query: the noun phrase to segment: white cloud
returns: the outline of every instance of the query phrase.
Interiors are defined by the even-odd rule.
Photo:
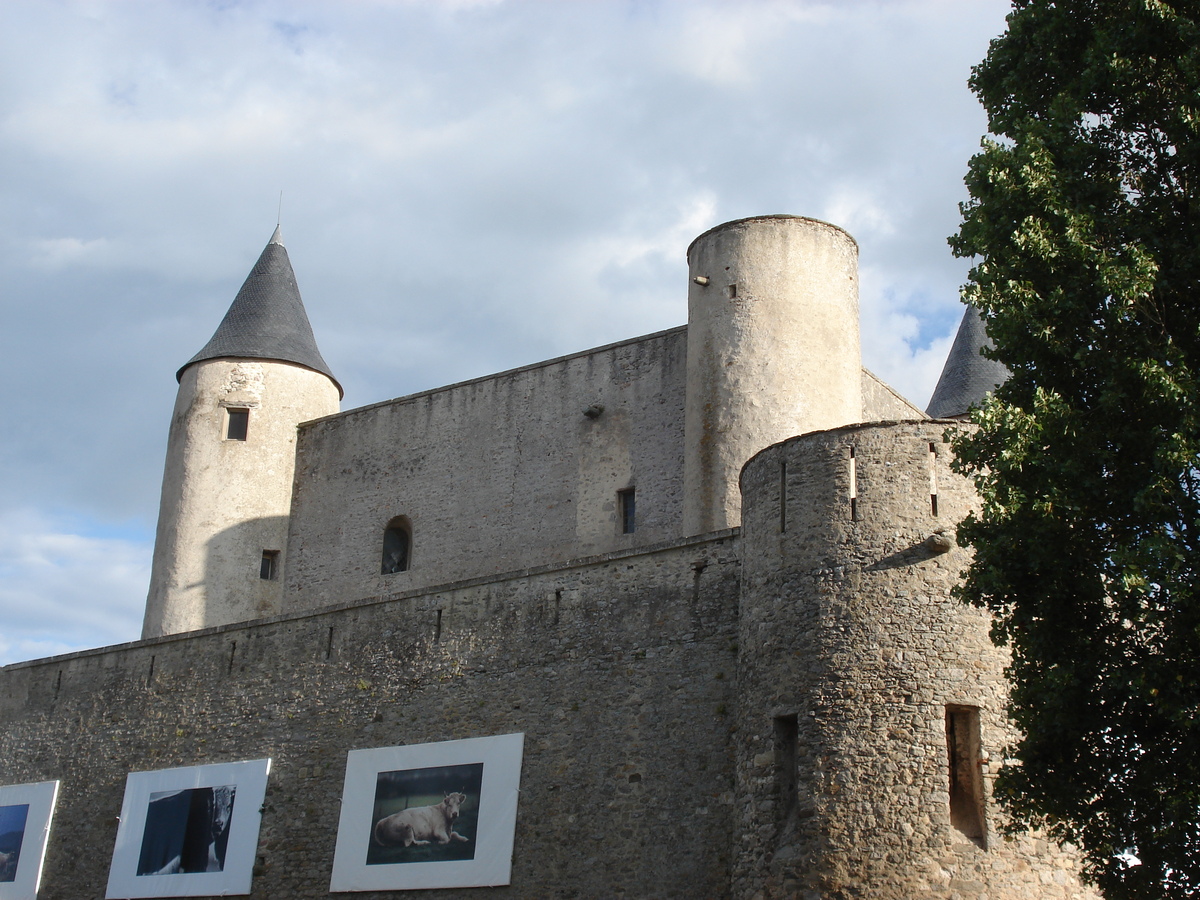
[[[71,237],[39,239],[32,242],[31,253],[31,261],[35,266],[53,268],[80,263],[92,262],[102,259],[110,244],[106,239],[94,239],[90,240]]]
[[[79,529],[33,510],[0,510],[0,665],[30,657],[26,654],[60,653],[138,638],[149,577],[150,547],[146,542],[117,537],[98,537],[79,533]]]
[[[855,235],[862,237],[869,233],[875,236],[884,237],[894,234],[895,226],[891,217],[894,211],[883,204],[865,188],[857,186],[846,186],[836,190],[828,200],[819,217],[826,221],[837,224]]]

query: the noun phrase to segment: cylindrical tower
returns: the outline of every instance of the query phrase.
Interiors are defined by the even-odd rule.
[[[743,470],[742,591],[740,608],[736,775],[738,816],[733,896],[837,898],[860,896],[886,900],[1040,897],[1048,878],[1059,898],[1095,897],[1075,880],[1073,860],[1050,844],[1025,835],[1001,840],[990,787],[1005,746],[1015,738],[1004,716],[1006,656],[989,642],[989,616],[950,597],[968,555],[953,542],[954,527],[977,501],[969,480],[950,471],[945,420],[880,423],[845,427],[793,438],[756,454]]]
[[[179,388],[170,430],[143,638],[258,618],[280,611],[298,423],[338,412],[341,390],[317,349],[286,252],[277,229],[210,342],[178,372]]]
[[[857,246],[852,237],[840,228],[813,219],[778,215],[744,219],[723,224],[700,235],[689,247],[689,322],[685,421],[684,534],[697,534],[738,525],[741,519],[738,475],[744,463],[760,449],[789,436],[861,421],[862,397],[858,310]]]

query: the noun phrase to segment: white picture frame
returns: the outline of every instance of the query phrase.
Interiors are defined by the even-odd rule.
[[[506,885],[510,883],[524,736],[520,733],[433,743],[359,750],[349,752],[330,888],[331,892],[406,890]]]
[[[43,782],[0,786],[0,887],[0,900],[36,900],[40,885],[49,833],[59,789],[59,781]]]
[[[255,760],[132,773],[128,775],[106,893],[107,900],[249,894],[271,759]]]

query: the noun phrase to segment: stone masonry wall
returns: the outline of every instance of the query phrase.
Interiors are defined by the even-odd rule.
[[[743,470],[743,596],[739,621],[738,830],[733,896],[738,898],[1004,900],[1096,897],[1076,881],[1071,854],[1029,835],[1004,839],[989,785],[1013,736],[1004,718],[1004,655],[989,642],[987,614],[962,606],[949,595],[967,561],[963,549],[929,542],[948,537],[976,499],[969,483],[949,470],[949,451],[941,439],[948,422],[926,421],[858,425],[791,439],[759,453]],[[963,764],[981,781],[982,833],[972,836],[951,824],[946,707],[978,709],[980,745]]]
[[[381,597],[434,584],[650,545],[685,536],[682,509],[687,328],[679,328],[548,362],[327,417],[300,427],[287,550],[283,612],[316,609],[348,598]],[[390,519],[406,516],[413,528],[412,565],[407,572],[380,574],[383,531]],[[876,418],[921,413],[863,369],[857,382],[867,411]],[[622,533],[616,492],[636,488],[636,531]],[[590,406],[604,406],[596,419],[583,414]]]
[[[317,608],[350,597],[371,597],[424,586],[649,545],[680,537],[686,328],[679,328],[505,373],[343,413],[301,426],[285,580],[284,611]],[[386,576],[380,574],[383,532],[390,519],[407,516],[414,532],[411,569]],[[625,535],[618,514],[617,491],[636,488],[636,532]],[[591,419],[584,410],[602,405],[603,411]]]
[[[922,411],[871,372],[864,368],[862,372],[863,414],[861,419],[865,422],[874,422],[903,419],[918,419],[926,417]]]
[[[41,900],[92,900],[103,896],[127,772],[272,757],[252,898],[268,900],[327,897],[347,750],[518,732],[526,734],[511,888],[437,891],[438,898],[720,898],[728,891],[732,792],[735,622],[739,573],[735,532],[628,552],[363,603],[10,666],[0,670],[0,785],[61,778],[60,799],[49,842]]]

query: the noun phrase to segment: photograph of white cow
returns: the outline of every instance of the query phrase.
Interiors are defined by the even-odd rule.
[[[484,763],[378,772],[366,863],[370,865],[474,859],[480,809],[479,802],[483,777]]]
[[[330,891],[395,891],[505,885],[510,884],[524,740],[524,734],[516,733],[348,751]]]
[[[454,831],[455,822],[466,799],[465,794],[455,792],[447,795],[439,804],[429,806],[409,808],[380,820],[375,827],[373,836],[376,843],[382,846],[396,846],[426,845],[435,840],[443,845],[453,840],[468,842],[468,838]]]

